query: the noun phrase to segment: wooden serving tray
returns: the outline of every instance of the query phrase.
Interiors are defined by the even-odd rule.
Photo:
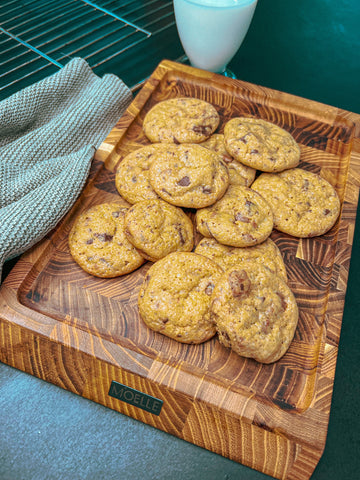
[[[179,437],[279,479],[308,479],[319,461],[325,445],[358,198],[360,174],[360,116],[336,108],[168,61],[162,61],[97,152],[86,187],[74,207],[51,234],[20,258],[0,289],[0,360],[10,365]],[[156,102],[178,96],[195,96],[214,104],[221,116],[220,133],[225,122],[233,116],[250,115],[271,121],[291,132],[301,147],[301,167],[320,174],[334,185],[342,201],[342,213],[336,225],[324,236],[301,240],[275,231],[270,236],[280,248],[286,264],[290,286],[296,297],[300,311],[299,324],[289,350],[280,361],[267,366],[239,356],[221,346],[216,337],[200,345],[181,344],[148,329],[140,319],[137,308],[137,295],[149,262],[131,274],[113,279],[99,279],[86,274],[70,257],[67,240],[70,229],[79,213],[93,204],[120,199],[114,184],[115,170],[126,154],[148,143],[142,131],[142,122],[145,114]]]

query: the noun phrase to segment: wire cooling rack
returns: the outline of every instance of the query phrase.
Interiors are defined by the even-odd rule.
[[[12,93],[53,73],[64,66],[70,59],[78,56],[84,58],[98,75],[112,72],[118,75],[135,90],[136,82],[141,82],[141,75],[145,75],[140,66],[147,62],[151,73],[153,65],[147,56],[158,42],[176,41],[176,29],[172,1],[166,0],[96,0],[96,2],[81,0],[3,0],[0,4],[0,99],[7,97]],[[144,42],[149,42],[148,49]]]

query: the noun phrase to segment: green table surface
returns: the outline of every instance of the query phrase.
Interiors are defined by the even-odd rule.
[[[173,480],[258,480],[270,477],[174,437],[0,363],[0,480],[43,480],[47,479],[86,480],[168,479]],[[253,21],[245,40],[230,66],[240,79],[352,111],[360,114],[360,0],[259,0]],[[360,464],[359,375],[360,315],[360,216],[357,221],[341,335],[327,441],[324,453],[312,477],[313,480],[354,480],[359,478]],[[156,55],[143,50],[142,66],[150,74],[161,57],[176,59],[183,52],[175,30],[171,30],[155,48]],[[123,63],[112,71],[128,82],[132,82],[133,70]],[[7,264],[5,274],[12,265]]]

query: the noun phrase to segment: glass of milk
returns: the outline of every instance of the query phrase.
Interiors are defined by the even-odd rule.
[[[258,0],[173,0],[177,28],[181,42],[192,66],[236,78],[227,66],[241,45],[250,25]]]

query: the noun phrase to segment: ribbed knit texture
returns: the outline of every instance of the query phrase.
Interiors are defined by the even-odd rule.
[[[133,98],[131,92],[117,76],[108,74],[101,78],[95,75],[85,60],[76,57],[58,72],[0,102],[0,278],[4,261],[22,253],[43,238],[59,221],[71,207],[80,193],[86,181],[95,151],[116,123]]]

